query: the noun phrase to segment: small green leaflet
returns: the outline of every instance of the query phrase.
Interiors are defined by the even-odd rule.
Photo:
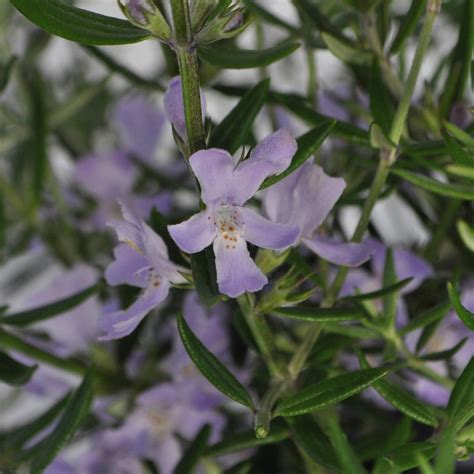
[[[101,287],[100,283],[97,283],[72,296],[63,299],[43,306],[9,315],[2,316],[0,319],[0,324],[4,324],[23,327],[57,316],[76,307],[89,298],[89,297],[98,292]]]
[[[228,370],[201,342],[193,333],[182,315],[178,315],[178,328],[180,336],[187,353],[200,371],[217,389],[230,398],[253,410],[254,406],[252,401],[246,390]]]
[[[418,466],[418,456],[421,455],[428,460],[434,457],[437,445],[431,442],[413,442],[397,448],[384,458],[388,460],[398,468],[403,471],[414,468]],[[383,472],[391,472],[387,470]]]
[[[474,188],[471,186],[456,184],[444,183],[423,175],[405,170],[399,169],[392,169],[391,173],[396,175],[415,185],[420,187],[435,194],[463,200],[474,200]]]
[[[320,34],[328,48],[333,54],[344,62],[359,65],[369,65],[372,61],[374,56],[371,51],[361,48],[353,44],[348,40],[339,38],[328,33],[324,32]]]
[[[272,309],[271,313],[280,316],[288,318],[312,322],[330,322],[351,321],[363,319],[365,316],[365,312],[357,308],[315,308],[309,307],[297,306],[295,307],[285,307]]]
[[[0,381],[9,385],[18,386],[26,384],[31,378],[38,366],[37,365],[29,366],[23,364],[17,361],[4,352],[0,352]]]
[[[366,293],[362,293],[355,295],[348,296],[343,298],[344,301],[359,301],[375,299],[379,298],[393,292],[399,291],[410,283],[414,279],[410,277],[399,281],[393,284],[375,291]]]
[[[377,380],[387,375],[393,369],[389,368],[375,368],[373,369],[367,369],[346,373],[324,381],[312,385],[278,404],[275,411],[275,416],[297,416],[316,411],[333,405],[358,393],[372,385]]]
[[[67,403],[62,416],[54,430],[45,439],[41,441],[31,449],[34,454],[31,467],[31,474],[39,473],[51,463],[57,454],[72,437],[88,414],[93,396],[93,370],[89,369],[79,387],[72,396]]]
[[[102,15],[72,6],[61,0],[10,0],[17,10],[32,22],[41,28],[54,35],[83,44],[94,45],[113,45],[135,43],[151,37],[149,32],[134,26],[128,22],[117,18]]]
[[[474,358],[471,358],[470,362],[468,363],[459,377],[451,394],[447,408],[450,418],[454,418],[462,411],[464,407],[474,403]]]
[[[261,185],[260,189],[264,189],[280,181],[303,165],[306,160],[310,158],[321,145],[327,137],[336,124],[336,120],[328,120],[330,121],[325,121],[305,134],[297,138],[298,149],[289,166],[285,171],[276,176],[272,176],[266,179]]]
[[[451,301],[459,318],[463,322],[466,327],[472,331],[474,331],[474,313],[470,312],[467,308],[464,307],[458,294],[453,284],[448,281],[447,287],[448,293]]]
[[[199,57],[204,61],[216,67],[228,69],[238,69],[255,68],[269,65],[290,55],[300,47],[300,43],[284,42],[272,48],[260,50],[248,50],[224,47],[222,45],[201,47],[198,51]]]

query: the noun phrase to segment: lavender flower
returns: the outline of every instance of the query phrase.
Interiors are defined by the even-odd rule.
[[[120,244],[114,250],[115,260],[108,267],[105,274],[107,281],[110,285],[126,284],[144,289],[138,299],[126,311],[119,311],[104,315],[101,321],[101,328],[107,333],[99,340],[108,340],[121,338],[130,334],[150,311],[162,302],[167,296],[172,283],[178,284],[186,281],[180,273],[181,269],[169,260],[166,246],[161,238],[128,207],[122,204],[122,211],[126,221],[114,222],[110,224],[116,230],[119,240],[129,245]]]
[[[263,202],[266,213],[272,221],[299,227],[300,231],[297,242],[301,242],[316,254],[329,261],[338,265],[351,266],[359,266],[370,258],[371,252],[370,246],[364,243],[360,244],[354,243],[345,244],[313,233],[321,225],[341,195],[345,187],[345,181],[341,178],[334,178],[326,175],[321,167],[310,163],[306,163],[296,171],[267,190],[264,195]]]
[[[265,178],[273,174],[280,173],[288,167],[297,147],[296,142],[286,130],[279,130],[262,141],[252,152],[249,158],[235,167],[231,156],[227,151],[219,149],[200,150],[190,157],[190,165],[199,181],[202,191],[201,197],[207,208],[181,224],[169,226],[169,232],[179,247],[187,253],[197,253],[212,243],[216,259],[217,280],[220,292],[232,297],[236,297],[246,292],[259,291],[267,283],[267,279],[251,259],[246,245],[247,241],[260,247],[278,250],[282,250],[295,243],[299,232],[297,227],[274,223],[243,206],[257,191]]]

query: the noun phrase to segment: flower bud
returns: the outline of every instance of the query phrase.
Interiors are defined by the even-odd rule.
[[[156,37],[165,42],[169,41],[172,33],[169,25],[162,13],[153,0],[118,0],[119,6],[124,14],[132,24],[148,30]]]

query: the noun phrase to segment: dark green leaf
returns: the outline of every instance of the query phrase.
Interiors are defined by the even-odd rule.
[[[281,27],[285,29],[291,33],[297,33],[298,29],[294,27],[280,18],[274,15],[269,11],[253,0],[246,0],[246,5],[248,6],[249,10],[253,12],[268,23]]]
[[[291,428],[293,439],[297,446],[301,449],[315,462],[329,469],[337,471],[339,466],[338,460],[330,441],[315,421],[309,416],[299,416],[301,417],[288,418],[287,420]]]
[[[191,444],[186,451],[174,470],[174,474],[192,474],[197,464],[207,448],[207,443],[211,432],[211,428],[209,425],[205,425],[199,432]]]
[[[412,442],[414,443],[409,443],[391,452],[386,458],[393,463],[397,467],[402,470],[406,470],[414,468],[419,465],[419,456],[422,456],[428,460],[432,458],[436,451],[436,444],[431,442]]]
[[[312,22],[318,31],[323,32],[328,32],[337,37],[341,39],[345,39],[344,38],[341,33],[339,28],[334,25],[328,17],[324,14],[316,3],[310,0],[295,0],[294,2],[301,12],[303,16]]]
[[[468,153],[456,139],[450,135],[447,131],[443,131],[443,135],[445,140],[447,150],[449,154],[455,163],[462,165],[474,166],[474,157]]]
[[[452,303],[455,309],[456,313],[466,327],[472,331],[474,331],[474,313],[470,312],[467,308],[464,307],[458,294],[453,284],[448,281],[447,287],[449,296]]]
[[[91,296],[99,291],[102,286],[98,283],[89,287],[74,295],[47,305],[9,315],[2,316],[0,319],[0,324],[6,324],[16,326],[26,326],[63,314],[63,313],[72,309],[79,305]]]
[[[321,145],[327,137],[336,124],[336,120],[331,120],[323,123],[301,136],[297,138],[298,149],[292,160],[290,166],[283,172],[276,176],[272,176],[266,179],[261,185],[260,189],[264,189],[280,181],[303,165],[306,160],[310,158]]]
[[[412,0],[411,5],[406,15],[401,18],[399,29],[392,43],[389,51],[390,55],[397,54],[403,46],[408,38],[412,35],[419,21],[425,10],[426,2],[428,0]]]
[[[372,67],[371,78],[369,85],[370,109],[375,122],[380,126],[385,136],[389,135],[391,126],[395,112],[395,108],[393,100],[385,84],[377,62],[375,60]]]
[[[13,5],[27,18],[33,23],[50,33],[78,43],[94,45],[113,45],[133,43],[141,41],[151,36],[149,32],[134,26],[126,21],[74,7],[61,0],[10,0]]]
[[[409,417],[421,423],[434,427],[438,426],[438,422],[434,413],[429,404],[420,402],[415,396],[404,389],[387,380],[379,380],[374,382],[373,386],[378,393],[393,406]],[[362,353],[359,353],[359,361],[362,369],[369,369],[370,367],[367,361]]]
[[[0,93],[1,93],[5,90],[10,78],[11,73],[16,62],[18,58],[16,56],[12,56],[5,64],[0,64]]]
[[[51,463],[57,454],[72,437],[88,414],[93,396],[93,372],[90,368],[81,384],[69,400],[65,408],[62,416],[58,424],[49,436],[31,449],[35,452],[32,462],[31,473],[39,473]]]
[[[285,317],[292,319],[315,322],[330,322],[351,321],[363,319],[365,317],[365,313],[361,310],[357,308],[320,308],[297,306],[295,307],[284,307],[272,309],[272,314]]]
[[[254,121],[257,115],[265,103],[270,85],[270,79],[265,79],[258,84],[252,89],[246,92],[237,104],[214,130],[210,138],[209,146],[228,150],[232,155],[241,145],[245,144]]]
[[[472,186],[444,183],[423,175],[408,171],[399,169],[393,169],[392,173],[422,188],[435,194],[463,200],[474,200],[474,189]]]
[[[215,259],[214,254],[211,248],[207,248],[200,252],[191,255],[191,267],[194,284],[201,303],[206,306],[210,307],[217,303],[220,299],[220,294],[217,287],[215,263]]]
[[[199,57],[204,61],[214,66],[225,69],[238,69],[255,68],[269,65],[290,55],[300,47],[300,43],[291,43],[285,41],[282,43],[272,48],[260,50],[248,50],[224,47],[221,45],[201,47],[198,51]]]
[[[451,348],[446,350],[436,352],[427,354],[421,356],[420,359],[425,360],[447,360],[453,357],[464,345],[468,339],[467,337],[460,341]]]
[[[392,292],[386,294],[383,298],[383,304],[384,318],[387,322],[389,326],[393,326],[395,322],[397,312],[398,292]],[[397,280],[395,265],[393,254],[393,250],[389,248],[386,253],[384,269],[383,282],[384,288],[394,284]]]
[[[403,280],[401,280],[394,284],[380,289],[376,291],[367,293],[363,293],[356,295],[345,297],[344,298],[345,301],[356,301],[376,299],[384,296],[390,293],[399,291],[410,283],[414,279],[410,277]]]
[[[220,391],[230,398],[253,410],[253,403],[247,391],[219,360],[210,352],[207,349],[192,332],[182,315],[178,315],[178,327],[182,342],[188,354],[202,374]]]
[[[0,380],[8,385],[19,386],[26,384],[31,378],[38,366],[29,366],[22,364],[14,359],[4,352],[0,352]]]
[[[464,407],[474,403],[474,358],[471,358],[470,362],[468,363],[459,377],[451,394],[447,408],[450,418],[453,418],[461,412]]]
[[[446,301],[433,308],[429,309],[412,320],[402,328],[401,328],[399,332],[401,336],[403,336],[419,328],[422,328],[430,324],[443,318],[448,312],[451,308],[451,304],[450,301]]]
[[[275,412],[276,416],[295,416],[313,412],[333,405],[358,393],[372,385],[377,380],[387,375],[393,369],[387,368],[378,368],[374,369],[367,369],[344,374],[312,385],[278,404]]]
[[[333,54],[344,62],[357,65],[364,66],[370,65],[374,57],[373,53],[369,50],[363,49],[352,43],[349,40],[340,38],[331,34],[322,32],[321,36],[328,48]]]
[[[267,437],[263,438],[256,438],[254,430],[243,433],[237,433],[210,447],[206,453],[207,456],[216,457],[236,452],[243,451],[241,450],[277,443],[288,438],[289,436],[289,429],[282,423],[275,421]]]

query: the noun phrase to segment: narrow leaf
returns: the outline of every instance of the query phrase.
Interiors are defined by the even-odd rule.
[[[399,331],[400,335],[403,336],[417,329],[425,327],[432,323],[441,319],[446,315],[451,308],[451,304],[450,301],[446,301],[434,307],[429,309],[423,313],[413,319],[407,324]]]
[[[371,77],[369,84],[370,110],[374,120],[380,127],[385,136],[389,136],[391,125],[395,111],[395,108],[393,100],[383,80],[378,63],[374,61],[372,66]]]
[[[297,138],[298,149],[289,166],[285,171],[276,176],[272,176],[266,179],[261,185],[260,189],[264,189],[280,181],[303,165],[306,160],[310,158],[321,145],[334,127],[337,121],[331,120],[323,123],[301,136]]]
[[[276,408],[275,414],[285,416],[295,416],[313,412],[333,405],[358,393],[372,385],[377,380],[387,375],[393,369],[387,368],[376,368],[374,369],[368,369],[347,373],[310,386],[304,389],[295,395],[279,403]]]
[[[423,175],[408,171],[399,169],[394,169],[390,172],[422,188],[435,194],[463,200],[474,200],[474,188],[471,186],[444,183]]]
[[[188,354],[202,374],[220,391],[230,398],[253,410],[253,403],[247,391],[219,360],[203,345],[190,329],[182,315],[178,315],[178,327],[181,339]]]
[[[446,131],[443,131],[443,135],[445,140],[447,150],[454,162],[460,165],[467,165],[474,166],[474,157],[465,150],[459,142]]]
[[[466,247],[472,252],[474,252],[474,226],[471,226],[465,221],[461,219],[457,221],[456,225],[458,233]]]
[[[415,396],[404,389],[387,380],[377,380],[373,385],[376,391],[390,404],[409,417],[421,423],[434,427],[438,426],[438,422],[434,413],[429,404],[420,402]],[[362,369],[368,369],[371,367],[362,353],[359,353],[359,362]]]
[[[253,88],[245,93],[238,103],[229,113],[219,125],[214,129],[210,138],[210,146],[227,150],[232,154],[242,145],[246,143],[247,138],[252,127],[254,120],[266,101],[271,80],[267,79],[262,81]]]
[[[431,442],[412,442],[414,443],[409,443],[391,452],[387,457],[395,466],[404,471],[418,466],[418,456],[422,456],[428,460],[434,457],[436,450],[436,444]]]
[[[251,50],[223,47],[221,45],[201,47],[198,51],[199,57],[204,61],[214,66],[225,69],[240,69],[255,68],[269,65],[290,55],[300,47],[300,43],[291,43],[284,41],[283,43],[269,49],[257,50]]]
[[[152,36],[149,32],[134,26],[126,21],[92,12],[72,6],[61,0],[11,0],[12,4],[27,18],[33,23],[50,33],[75,42],[92,45],[113,45],[133,43],[141,41]]]
[[[0,319],[0,323],[10,325],[23,327],[60,315],[76,307],[93,295],[98,292],[101,287],[100,283],[97,283],[71,296],[55,302],[29,310],[27,310],[12,314],[3,316]]]
[[[397,312],[398,292],[392,292],[384,295],[383,300],[383,306],[384,318],[390,327],[394,326]],[[393,253],[393,249],[389,248],[386,253],[383,278],[383,285],[386,287],[394,284],[397,280],[394,258]]]
[[[88,414],[92,400],[93,394],[93,372],[90,368],[81,384],[69,400],[64,410],[64,412],[58,424],[51,434],[32,449],[36,452],[36,456],[33,458],[31,470],[32,473],[39,473],[51,463],[57,454],[72,437]]]
[[[321,36],[328,48],[333,54],[344,62],[357,65],[365,66],[370,65],[373,60],[373,54],[371,51],[363,49],[353,44],[348,40],[342,39],[328,33],[322,32]]]
[[[466,366],[456,382],[455,386],[452,390],[447,409],[451,419],[453,418],[462,411],[463,407],[470,405],[474,402],[474,390],[472,389],[474,386],[474,358],[471,358],[470,362]]]
[[[207,248],[200,252],[191,255],[191,267],[193,279],[196,291],[202,304],[208,307],[215,305],[220,299],[220,294],[217,287],[215,263],[215,259],[214,254],[211,248]]]
[[[296,307],[284,307],[272,309],[272,314],[292,319],[314,322],[330,322],[351,321],[363,319],[365,317],[365,313],[361,309],[355,308],[318,308],[298,306]]]
[[[19,386],[26,384],[31,378],[38,366],[27,366],[17,361],[4,352],[0,352],[0,380],[8,385]]]
[[[466,327],[472,331],[474,331],[474,313],[470,312],[466,307],[464,307],[458,294],[453,284],[448,281],[447,287],[448,293],[451,301],[455,309],[456,313]]]
[[[449,349],[441,351],[431,353],[427,354],[421,356],[420,359],[429,361],[436,360],[447,360],[453,357],[464,345],[467,342],[468,338],[466,337]]]
[[[300,417],[288,418],[288,422],[291,428],[293,439],[297,446],[301,448],[314,462],[332,470],[337,471],[339,466],[337,456],[329,439],[314,420],[309,416],[302,416]]]
[[[397,54],[403,46],[408,38],[412,35],[419,21],[425,10],[427,0],[412,0],[411,5],[405,16],[401,18],[399,29],[392,43],[389,51],[390,55]]]
[[[399,281],[393,284],[375,291],[371,292],[365,293],[349,296],[342,298],[346,301],[355,301],[370,300],[379,298],[391,293],[396,292],[400,290],[409,284],[413,279],[412,277]]]
[[[209,425],[205,425],[199,432],[191,444],[186,451],[174,470],[174,474],[192,474],[197,464],[207,448],[207,443],[211,432],[211,428]]]

